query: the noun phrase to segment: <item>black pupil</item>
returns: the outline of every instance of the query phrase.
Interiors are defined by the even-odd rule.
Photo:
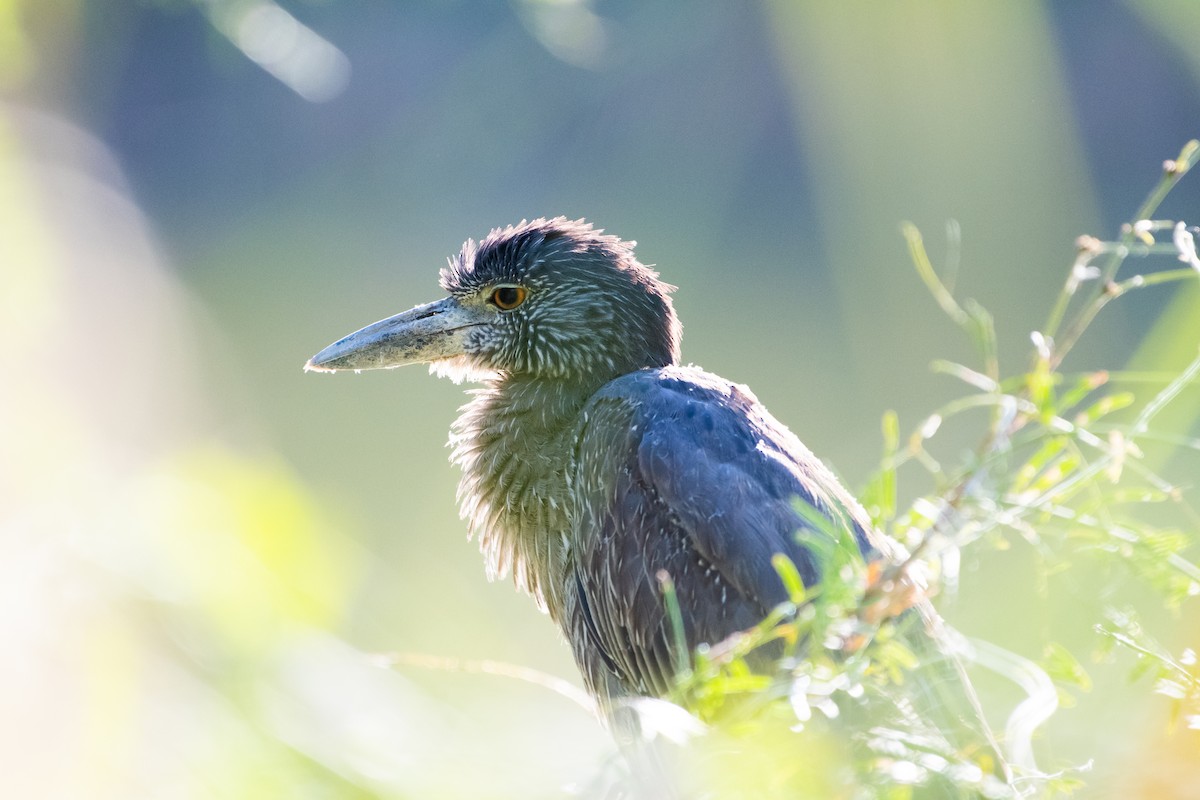
[[[501,287],[496,290],[494,297],[496,303],[503,308],[508,308],[513,307],[519,302],[519,290],[515,287]]]

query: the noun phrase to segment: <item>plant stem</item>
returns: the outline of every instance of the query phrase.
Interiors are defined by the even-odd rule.
[[[1110,253],[1088,301],[1055,347],[1050,360],[1050,368],[1055,370],[1100,310],[1113,296],[1113,280],[1135,240],[1133,224],[1126,226],[1117,247]],[[1200,157],[1200,141],[1191,140],[1182,149],[1177,159],[1165,163],[1162,177],[1135,214],[1133,222],[1150,218],[1164,199]]]

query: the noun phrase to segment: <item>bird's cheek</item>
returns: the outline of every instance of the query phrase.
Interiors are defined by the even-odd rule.
[[[465,338],[464,345],[464,355],[477,365],[490,369],[511,369],[512,356],[506,351],[512,347],[511,336],[505,331],[496,329],[494,325],[487,325],[470,330]]]

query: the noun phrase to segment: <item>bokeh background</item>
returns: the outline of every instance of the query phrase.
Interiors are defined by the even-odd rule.
[[[938,264],[958,263],[958,292],[978,298],[998,319],[1002,358],[1016,371],[1070,266],[1076,235],[1113,236],[1185,141],[1200,132],[1200,5],[1192,0],[1033,3],[552,0],[402,2],[379,0],[0,0],[0,733],[0,794],[6,797],[549,797],[588,781],[612,753],[605,734],[568,696],[504,676],[375,664],[371,654],[390,652],[509,662],[575,680],[575,670],[552,625],[506,583],[491,584],[457,514],[445,439],[463,390],[417,369],[332,377],[301,373],[306,357],[356,327],[439,296],[435,272],[466,237],[535,215],[583,216],[629,240],[678,290],[686,359],[749,386],[853,486],[862,486],[879,457],[879,416],[891,407],[909,429],[958,387],[926,369],[932,358],[970,359],[970,349],[919,286],[898,231],[902,220],[918,223]],[[1129,661],[1086,663],[1096,687],[1054,718],[1042,742],[1049,767],[1096,761],[1086,797],[1200,796],[1197,738],[1168,733],[1167,706],[1127,680]],[[1048,639],[1088,653],[1101,610],[1142,592],[1119,574],[1044,579],[1021,542],[971,558],[947,610],[963,629],[1038,660]],[[1148,291],[1108,308],[1067,368],[1167,369],[1190,360],[1200,339],[1200,291],[1187,287]],[[1196,603],[1147,622],[1171,645],[1200,641]],[[1159,216],[1200,222],[1200,179],[1185,179]],[[1186,392],[1172,424],[1194,432],[1199,397]],[[1200,465],[1181,456],[1168,466],[1185,485]],[[949,455],[974,441],[967,430],[947,433]],[[914,472],[906,496],[928,488]]]

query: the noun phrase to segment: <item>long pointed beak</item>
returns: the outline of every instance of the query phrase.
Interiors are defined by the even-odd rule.
[[[414,363],[430,362],[463,354],[466,332],[472,327],[486,322],[472,310],[464,307],[452,296],[439,301],[419,306],[367,326],[330,345],[311,358],[305,365],[305,371],[322,371],[386,369]]]

